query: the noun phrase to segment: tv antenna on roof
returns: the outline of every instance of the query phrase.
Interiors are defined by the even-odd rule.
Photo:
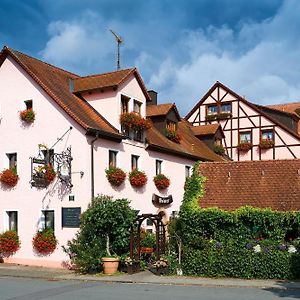
[[[113,34],[116,39],[117,43],[117,70],[120,70],[120,46],[123,42],[122,38],[116,34],[113,30],[110,29],[111,33]]]

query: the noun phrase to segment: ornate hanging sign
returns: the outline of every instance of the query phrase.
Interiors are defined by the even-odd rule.
[[[71,147],[68,147],[66,150],[60,153],[55,153],[54,156],[54,160],[57,166],[58,176],[61,182],[62,182],[71,188],[72,187],[71,178],[71,163],[73,159],[71,155]]]
[[[152,203],[156,206],[161,207],[170,205],[173,201],[172,195],[170,195],[166,197],[159,196],[155,194],[153,194],[152,197]]]

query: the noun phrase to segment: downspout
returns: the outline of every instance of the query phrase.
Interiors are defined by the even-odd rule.
[[[94,138],[91,142],[91,200],[95,199],[94,198],[94,144],[99,137],[98,131],[96,134],[95,140]]]

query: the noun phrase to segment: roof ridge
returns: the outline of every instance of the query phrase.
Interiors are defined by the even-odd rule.
[[[296,104],[300,104],[300,101],[297,101],[293,102],[282,103],[272,104],[268,104],[265,106],[270,106],[285,105]]]
[[[80,78],[80,75],[74,73],[66,70],[64,69],[51,64],[40,59],[36,58],[24,53],[17,50],[11,49],[13,48],[6,47],[9,51],[16,55],[20,54],[25,56],[31,59],[33,59],[53,68],[58,70]]]
[[[223,163],[242,164],[244,164],[263,163],[261,162],[266,163],[272,162],[275,163],[287,161],[300,161],[300,158],[296,158],[298,159],[274,159],[256,160],[238,161],[223,161],[207,162],[203,162],[200,164],[207,163],[212,163],[216,164]]]
[[[127,71],[130,70],[132,71],[136,69],[135,66],[134,68],[130,68],[124,69],[113,71],[103,73],[93,74],[85,76],[82,76],[77,79],[84,79],[94,77],[107,75],[123,71]]]

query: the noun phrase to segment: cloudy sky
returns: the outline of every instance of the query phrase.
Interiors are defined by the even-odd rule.
[[[5,45],[46,61],[81,75],[110,71],[116,69],[116,47],[114,39],[109,29],[115,30],[125,41],[121,49],[121,68],[137,66],[148,88],[159,92],[159,103],[176,102],[183,117],[213,84],[218,80],[249,100],[261,104],[300,101],[300,0],[105,0],[0,0],[0,38],[1,46]]]

